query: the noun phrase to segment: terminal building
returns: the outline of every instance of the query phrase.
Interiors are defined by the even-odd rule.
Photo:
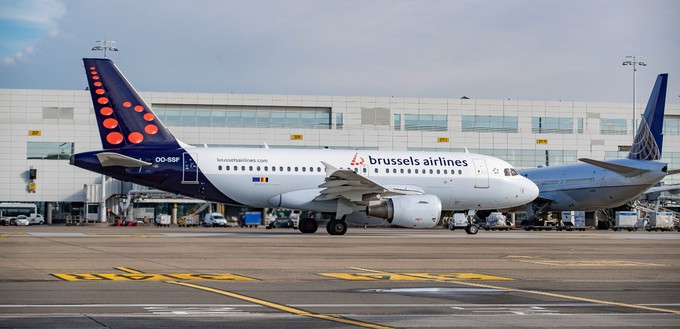
[[[459,98],[429,98],[277,95],[254,94],[141,92],[142,96],[161,120],[176,137],[189,144],[205,146],[365,149],[425,151],[468,151],[499,157],[511,163],[518,169],[574,163],[584,157],[602,160],[627,156],[633,137],[634,128],[632,104],[579,101],[494,100]],[[7,156],[0,164],[0,202],[32,202],[38,204],[39,211],[58,222],[70,216],[119,216],[125,202],[150,204],[158,212],[181,214],[197,209],[193,202],[101,176],[69,165],[70,154],[102,149],[89,92],[84,90],[46,90],[0,89],[0,145]],[[669,162],[669,169],[680,169],[680,104],[666,104],[662,161]],[[666,177],[664,184],[680,184],[680,175]],[[645,102],[636,105],[638,115],[644,112]]]

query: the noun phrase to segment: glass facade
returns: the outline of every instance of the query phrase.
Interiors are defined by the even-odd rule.
[[[680,135],[680,116],[665,116],[664,119],[664,123],[663,132],[665,136],[676,136]]]
[[[68,160],[74,152],[74,143],[70,142],[27,142],[27,159],[59,160]]]
[[[532,117],[532,133],[542,133],[565,134],[573,134],[573,125],[574,121],[573,118],[547,117]]]
[[[394,114],[394,130],[396,131],[400,131],[401,129],[401,114]]]
[[[522,169],[529,168],[534,168],[540,166],[551,166],[569,164],[577,162],[577,150],[544,150],[522,149],[480,149],[469,151],[500,158],[512,164],[514,167]]]
[[[336,129],[338,130],[342,130],[344,125],[344,122],[343,113],[337,113],[336,116]]]
[[[627,135],[627,125],[628,119],[600,119],[600,133],[603,135]]]
[[[447,116],[445,115],[436,115],[414,114],[404,114],[404,129],[407,131],[447,131],[448,127]]]
[[[493,132],[518,133],[518,120],[516,116],[488,116],[466,115],[462,115],[462,132]]]
[[[331,109],[315,107],[268,107],[246,106],[188,106],[176,105],[154,105],[154,113],[168,126],[193,127],[228,127],[261,128],[294,128],[317,129],[331,129]]]

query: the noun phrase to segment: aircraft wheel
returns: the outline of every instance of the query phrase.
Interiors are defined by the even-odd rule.
[[[467,226],[466,226],[465,230],[467,234],[471,234],[472,235],[477,234],[479,228],[477,225],[471,224]]]
[[[300,232],[305,233],[314,233],[317,231],[318,227],[318,223],[314,219],[310,218],[305,218],[300,220],[299,224],[299,228]]]
[[[347,229],[347,225],[345,221],[341,219],[333,219],[327,223],[326,228],[327,232],[331,235],[343,235],[346,233]]]

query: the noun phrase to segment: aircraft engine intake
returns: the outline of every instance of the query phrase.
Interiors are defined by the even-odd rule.
[[[382,204],[367,207],[367,215],[386,219],[391,224],[403,227],[420,228],[430,228],[435,226],[439,222],[442,209],[441,201],[437,196],[425,194],[423,195],[411,195],[395,196],[388,199]]]

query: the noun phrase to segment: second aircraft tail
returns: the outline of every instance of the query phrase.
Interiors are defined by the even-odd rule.
[[[659,74],[649,99],[642,119],[640,123],[627,159],[644,160],[659,160],[662,154],[663,134],[663,121],[665,109],[666,94],[668,74]]]

